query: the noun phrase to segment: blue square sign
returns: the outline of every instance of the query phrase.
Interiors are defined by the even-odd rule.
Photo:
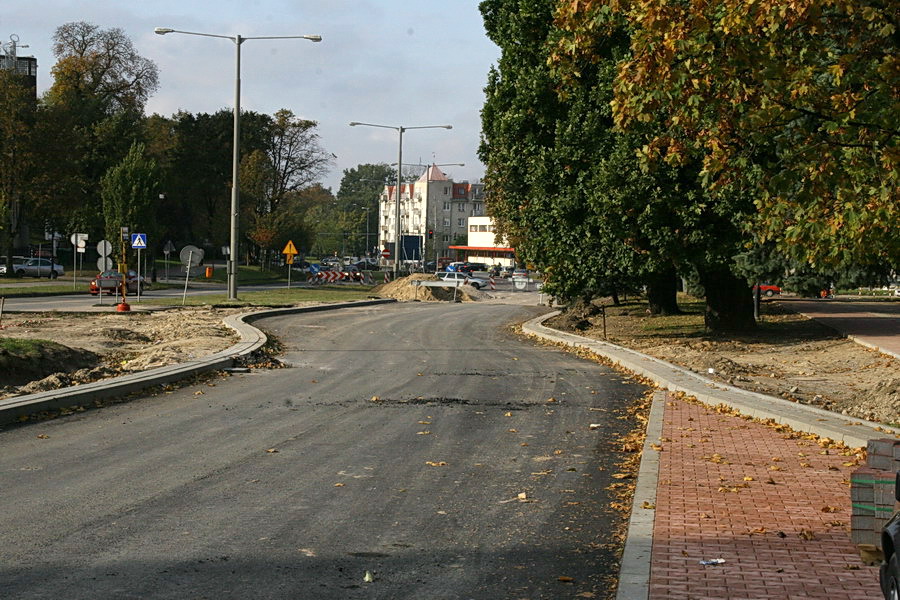
[[[131,247],[134,249],[147,249],[147,241],[145,233],[132,233],[131,236]]]

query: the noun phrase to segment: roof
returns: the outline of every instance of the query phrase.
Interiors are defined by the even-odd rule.
[[[418,180],[423,182],[432,181],[449,181],[446,175],[434,164],[428,167]]]

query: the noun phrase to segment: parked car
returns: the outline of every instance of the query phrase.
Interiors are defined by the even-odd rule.
[[[463,272],[453,271],[455,272],[445,272],[438,275],[440,279],[446,282],[464,282],[478,290],[489,286],[489,281],[483,278],[475,277]]]
[[[770,297],[781,293],[782,291],[780,287],[776,285],[764,284],[759,284],[760,294]],[[756,293],[757,286],[755,284],[752,289],[753,293]]]
[[[54,279],[60,276],[64,275],[64,266],[45,258],[30,258],[21,263],[13,264],[13,271],[15,275],[19,277],[26,276],[42,277],[47,276]],[[0,273],[6,273],[5,265]]]
[[[508,278],[512,275],[515,270],[513,266],[502,266],[499,270],[499,276],[502,278]]]
[[[512,271],[511,277],[516,279],[520,278],[529,279],[529,273],[527,269],[516,269]]]
[[[92,295],[99,295],[101,292],[107,294],[115,294],[122,281],[122,274],[115,270],[108,270],[97,275],[94,279],[90,281],[89,290]],[[137,294],[139,285],[142,293],[146,289],[147,284],[143,276],[138,277],[137,273],[130,269],[125,276],[127,294]]]

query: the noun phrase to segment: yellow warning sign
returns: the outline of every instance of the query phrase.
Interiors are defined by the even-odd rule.
[[[290,256],[299,254],[295,246],[291,240],[289,240],[281,253]]]

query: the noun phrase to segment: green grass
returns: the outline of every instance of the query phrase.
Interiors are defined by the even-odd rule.
[[[355,285],[351,287],[337,286],[327,286],[312,288],[296,288],[260,291],[238,291],[238,301],[229,301],[226,293],[210,295],[196,296],[188,295],[184,305],[197,306],[209,305],[224,306],[290,306],[298,303],[313,302],[325,303],[368,299],[372,286]],[[170,298],[142,298],[141,304],[168,305],[182,305],[182,297],[172,297]]]
[[[39,286],[33,286],[26,284],[0,288],[0,297],[48,295],[73,294],[73,287],[70,281],[68,284],[60,283],[55,285]],[[87,293],[87,288],[85,284],[79,283],[76,288],[74,293],[81,292]]]
[[[36,357],[40,356],[42,348],[52,342],[40,339],[0,338],[0,350],[9,355],[23,357]]]

